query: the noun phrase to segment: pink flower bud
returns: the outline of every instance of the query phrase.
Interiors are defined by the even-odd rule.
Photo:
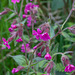
[[[22,39],[20,38],[15,41],[17,42],[22,42]]]
[[[75,26],[73,27],[68,27],[69,30],[74,34],[75,34]]]
[[[51,60],[45,68],[44,71],[47,71],[47,74],[50,74],[52,67],[53,69],[54,64],[53,60],[52,62]]]
[[[65,55],[64,54],[61,58],[61,60],[64,66],[68,66],[66,65],[70,64],[69,58]]]
[[[39,51],[42,53],[44,51],[45,47],[46,46],[42,46],[41,50]]]
[[[16,68],[13,68],[12,71],[13,75],[15,72]]]
[[[51,56],[49,53],[47,53],[44,58],[47,60],[51,60],[52,57]]]
[[[38,55],[36,56],[41,57],[41,53],[40,52],[36,54]]]
[[[12,24],[11,26],[14,30],[15,28],[16,30],[17,26]]]
[[[24,13],[23,18],[26,18],[26,15]]]
[[[46,46],[46,53],[49,53],[49,46]]]
[[[18,33],[19,37],[22,37],[23,33],[23,26],[20,26],[18,30]]]
[[[11,32],[15,31],[11,28],[9,28],[9,31]]]
[[[43,45],[43,42],[40,43],[34,47],[32,48],[35,49],[36,49]]]
[[[51,40],[50,39],[50,37],[48,33],[44,33],[41,35],[41,39],[45,41]]]

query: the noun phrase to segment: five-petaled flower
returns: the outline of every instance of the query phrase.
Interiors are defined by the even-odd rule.
[[[41,39],[45,41],[51,40],[50,39],[50,37],[48,33],[44,33],[41,35]]]
[[[37,31],[33,30],[33,35],[37,37],[36,38],[38,41],[41,36],[42,31],[38,28]]]
[[[2,39],[4,43],[2,44],[6,45],[7,48],[10,49],[10,45],[8,44],[8,40],[7,42],[5,38],[2,38]]]

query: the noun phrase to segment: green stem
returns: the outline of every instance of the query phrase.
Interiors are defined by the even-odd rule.
[[[64,54],[60,52],[58,53],[56,53],[52,55],[52,58],[57,55],[59,54],[62,55]]]
[[[70,17],[72,13],[72,8],[68,16],[62,25],[61,30],[62,30],[64,26]]]

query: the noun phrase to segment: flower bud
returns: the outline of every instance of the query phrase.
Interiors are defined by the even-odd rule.
[[[4,11],[0,13],[0,15],[4,15],[8,13],[10,10],[9,8],[5,8],[5,10]]]
[[[16,67],[18,68],[13,68],[12,71],[13,74],[18,72],[23,69],[25,68],[21,66]]]
[[[65,55],[64,54],[61,58],[61,60],[64,66],[68,66],[66,65],[70,64],[69,58]]]
[[[36,49],[43,45],[43,42],[40,43],[34,47],[32,48],[35,49]]]
[[[75,34],[75,27],[68,27],[69,30],[74,34]]]
[[[19,37],[22,37],[23,33],[23,26],[20,26],[18,30],[18,33]]]
[[[41,53],[40,52],[36,54],[38,55],[36,56],[41,57]]]
[[[45,23],[40,26],[40,27],[42,31],[43,32],[47,32],[47,34],[50,30],[50,26],[49,23]]]
[[[52,57],[51,56],[49,53],[47,53],[44,58],[47,60],[51,60]]]
[[[46,53],[49,53],[49,46],[46,46]]]
[[[52,68],[53,68],[54,64],[53,60],[52,62],[51,60],[45,68],[44,71],[47,71],[47,73],[50,73]]]
[[[42,46],[41,50],[39,51],[42,53],[44,51],[45,47],[46,46]]]

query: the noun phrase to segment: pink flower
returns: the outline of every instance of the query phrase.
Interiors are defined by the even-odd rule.
[[[71,72],[75,70],[75,66],[71,64],[68,64],[68,66],[66,66],[64,71],[67,72]]]
[[[16,67],[18,68],[13,68],[12,71],[13,74],[18,72],[23,69],[25,68],[21,66]]]
[[[25,8],[24,11],[26,15],[30,10],[31,9],[33,4],[32,3],[28,3]]]
[[[23,14],[23,18],[26,18],[26,16],[27,15]]]
[[[38,57],[41,57],[41,53],[39,53],[41,52],[37,53]]]
[[[52,57],[51,56],[48,52],[45,56],[46,61],[47,60],[51,60]]]
[[[14,30],[15,28],[16,30],[17,26],[12,24],[11,26]]]
[[[16,68],[13,68],[12,71],[13,75],[15,72]]]
[[[45,41],[51,40],[50,39],[50,37],[48,33],[44,33],[41,35],[41,39]]]
[[[28,3],[25,7],[24,11],[25,13],[26,14],[31,11],[32,11],[32,9],[40,7],[37,5],[35,5],[31,3]]]
[[[32,1],[34,0],[29,0]]]
[[[11,28],[9,28],[9,31],[11,32],[15,31]]]
[[[15,5],[16,1],[18,3],[21,1],[19,0],[11,0],[11,3],[12,1]]]
[[[7,42],[5,38],[2,38],[2,39],[4,43],[2,44],[6,45],[7,48],[10,49],[10,45],[8,44],[8,40]]]
[[[31,23],[32,17],[30,16],[28,16],[27,21],[28,24],[26,25],[29,27],[31,27]]]
[[[21,52],[25,53],[25,49],[24,44],[22,44],[21,51]],[[30,50],[29,44],[26,44],[26,49],[28,53]]]
[[[17,42],[22,42],[22,39],[20,38],[15,41]]]
[[[37,31],[33,30],[33,35],[37,37],[36,38],[38,41],[41,35],[42,32],[38,27]]]

